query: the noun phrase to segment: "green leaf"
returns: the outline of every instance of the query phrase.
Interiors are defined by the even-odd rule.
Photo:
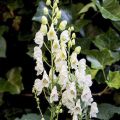
[[[21,68],[14,68],[10,70],[7,74],[7,80],[2,79],[1,81],[0,79],[0,93],[7,92],[11,93],[12,94],[19,94],[23,89],[22,79],[21,74]]]
[[[87,67],[86,71],[88,75],[89,74],[90,74],[92,78],[93,79],[94,79],[99,70],[98,69],[94,69]]]
[[[90,48],[91,44],[91,39],[87,38],[81,38],[76,40],[76,45],[81,46],[81,53],[85,54],[86,53],[87,53]]]
[[[33,113],[29,113],[29,114],[24,115],[20,118],[16,118],[15,120],[41,120],[41,116],[37,114]],[[49,120],[49,116],[44,115],[45,120]]]
[[[119,1],[117,0],[103,0],[102,6],[98,0],[93,0],[97,6],[100,11],[102,15],[105,19],[109,19],[113,21],[120,21],[120,8]]]
[[[104,33],[97,36],[93,42],[100,50],[102,50],[106,48],[110,50],[116,50],[120,49],[120,38],[118,34],[114,31],[110,29],[107,33]]]
[[[113,72],[109,71],[109,75],[108,73],[106,84],[107,83],[109,87],[119,89],[120,87],[120,71],[115,71]]]
[[[120,31],[120,21],[112,21],[113,26],[118,30]]]
[[[40,120],[41,119],[40,115],[38,115],[34,113],[28,113],[30,114],[23,115],[22,118],[17,118],[14,120]]]
[[[91,50],[87,52],[87,60],[91,62],[91,67],[95,69],[104,69],[106,65],[111,65],[113,62],[113,58],[110,53],[111,52],[106,49],[105,49],[101,51],[95,50]]]
[[[111,120],[109,119],[113,117],[115,113],[120,114],[120,107],[117,107],[113,105],[105,103],[101,103],[103,104],[98,105],[99,113],[97,114],[97,118],[99,118],[101,120]]]
[[[3,103],[3,95],[4,94],[0,93],[0,107]]]
[[[79,14],[87,12],[89,9],[90,8],[92,7],[95,11],[96,9],[96,7],[94,3],[92,2],[89,3],[82,8],[79,13]]]
[[[19,8],[22,8],[24,5],[22,1],[23,0],[9,0],[7,7],[11,10],[9,11],[13,11]]]
[[[2,58],[6,57],[6,43],[5,39],[1,36],[0,37],[0,57],[4,57]]]
[[[0,27],[0,35],[2,36],[4,32],[7,32],[8,31],[8,27],[3,25],[1,26]]]

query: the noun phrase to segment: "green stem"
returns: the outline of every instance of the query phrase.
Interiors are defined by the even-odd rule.
[[[102,69],[103,74],[105,81],[107,80],[104,69]]]
[[[54,58],[53,60],[53,54],[51,53],[51,61],[52,73],[52,81],[51,88],[53,88],[53,84],[54,74],[54,60],[53,62]],[[52,53],[52,45],[53,43],[51,39],[51,41],[51,51]]]
[[[50,49],[48,48],[45,42],[44,41],[44,45],[49,52],[51,53]]]
[[[37,98],[37,94],[35,90],[34,92],[35,98],[36,99],[37,107],[43,119],[44,117],[41,110],[40,106],[40,102],[38,96]]]
[[[44,62],[50,67],[52,66],[46,61],[44,57],[43,58]]]

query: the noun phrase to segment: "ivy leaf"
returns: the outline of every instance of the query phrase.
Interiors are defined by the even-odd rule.
[[[104,33],[97,36],[93,42],[100,50],[102,50],[106,48],[110,50],[116,50],[120,49],[120,38],[118,34],[114,31],[110,29],[107,33]]]
[[[10,70],[7,74],[7,80],[3,79],[0,80],[0,93],[7,92],[11,93],[12,94],[19,94],[23,89],[22,79],[21,74],[21,68],[14,68]]]
[[[99,113],[97,114],[97,118],[101,120],[111,120],[109,119],[113,117],[115,113],[120,114],[120,107],[117,107],[113,105],[105,103],[101,103],[103,104],[98,105]]]
[[[88,75],[89,74],[90,74],[92,78],[93,79],[94,79],[99,70],[98,69],[94,69],[87,67],[86,71]]]
[[[14,120],[40,120],[41,118],[41,116],[37,114],[33,113],[28,113],[30,114],[23,115],[22,118],[17,118]],[[49,120],[49,116],[44,115],[45,120]]]
[[[111,65],[113,62],[113,58],[110,53],[107,49],[105,49],[101,51],[95,50],[91,50],[87,52],[87,60],[91,62],[91,67],[95,69],[104,69],[106,65]]]
[[[5,39],[1,36],[0,37],[0,57],[1,57],[5,58],[6,56],[6,43]]]
[[[103,0],[102,4],[102,6],[98,0],[93,0],[93,1],[96,5],[100,11],[102,15],[105,19],[109,19],[113,21],[120,21],[120,8],[119,1],[117,0]]]
[[[79,12],[79,14],[87,12],[89,9],[90,8],[92,7],[95,11],[96,9],[96,7],[94,3],[92,2],[89,3],[82,8]]]
[[[11,10],[9,11],[13,11],[19,8],[22,8],[24,5],[22,1],[23,0],[9,0],[7,7]]]
[[[109,71],[109,73],[107,77],[108,80],[105,82],[107,83],[109,87],[119,89],[120,87],[120,71],[113,71],[115,72]]]
[[[80,45],[81,47],[81,53],[85,54],[86,53],[87,53],[90,48],[91,44],[91,39],[87,38],[81,38],[76,40],[76,45]]]
[[[3,25],[1,26],[0,27],[0,35],[2,36],[4,32],[7,32],[8,31],[8,27]]]

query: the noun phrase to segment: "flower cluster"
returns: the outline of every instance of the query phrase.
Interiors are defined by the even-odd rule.
[[[33,88],[33,92],[34,90],[37,96],[39,96],[43,90],[44,94],[50,105],[52,110],[51,111],[51,120],[58,119],[58,114],[62,112],[62,106],[63,106],[67,107],[68,111],[72,116],[72,120],[81,120],[85,118],[83,117],[89,116],[89,118],[95,117],[98,112],[97,104],[93,100],[90,88],[91,84],[92,86],[91,75],[87,74],[86,73],[86,61],[87,60],[83,59],[78,60],[77,57],[81,50],[81,46],[77,46],[73,52],[71,48],[74,44],[75,46],[75,40],[76,36],[74,32],[74,27],[68,27],[67,29],[67,22],[66,20],[60,21],[61,16],[61,12],[58,6],[59,1],[58,0],[54,0],[53,5],[50,0],[47,0],[46,3],[47,6],[52,9],[52,12],[46,7],[43,8],[44,16],[41,17],[41,25],[40,30],[36,33],[34,41],[35,41],[36,45],[34,49],[34,58],[36,61],[36,65],[35,69],[37,73],[38,78],[41,75],[43,79],[37,78],[35,81]],[[46,71],[44,67],[43,60],[42,49],[43,45],[45,46],[51,56],[50,64],[45,61],[50,68],[50,70]],[[50,44],[50,50],[46,43],[49,42]],[[48,16],[50,20],[51,18],[51,23],[48,22]],[[53,111],[53,108],[55,108],[55,111]]]

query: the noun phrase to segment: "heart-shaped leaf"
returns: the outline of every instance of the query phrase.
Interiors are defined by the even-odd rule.
[[[113,21],[120,21],[120,8],[119,1],[117,0],[103,0],[102,4],[99,4],[101,3],[97,0],[93,0],[93,1],[96,5],[100,11],[102,15],[105,19],[109,19]]]
[[[7,80],[1,79],[0,82],[0,93],[7,92],[8,92],[12,94],[19,94],[23,89],[22,79],[21,74],[21,68],[14,68],[10,70],[7,74]]]
[[[105,82],[107,83],[109,87],[119,89],[120,87],[120,71],[115,71],[113,72],[109,71],[109,73],[107,77],[108,80]]]

